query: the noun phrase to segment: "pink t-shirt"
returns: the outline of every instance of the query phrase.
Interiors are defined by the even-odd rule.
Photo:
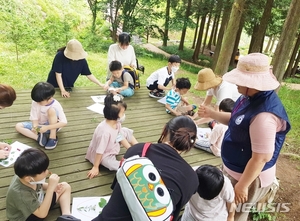
[[[221,154],[221,147],[224,136],[225,133],[228,128],[228,126],[220,123],[217,123],[213,128],[209,136],[209,139],[211,144],[210,148],[215,156],[220,156]]]
[[[95,159],[96,154],[102,154],[102,159],[110,155],[115,155],[119,154],[120,150],[120,144],[119,142],[125,138],[130,142],[131,136],[132,138],[133,131],[127,128],[123,128],[121,127],[121,123],[117,123],[117,127],[116,129],[111,127],[111,126],[106,123],[106,120],[103,120],[97,127],[94,132],[92,139],[88,148],[87,153],[85,157],[88,160],[93,164]]]
[[[276,132],[282,131],[286,129],[286,122],[275,115],[271,113],[267,112],[262,112],[253,118],[250,124],[250,133],[252,152],[265,154],[269,153],[273,153],[275,149],[274,145],[275,141]],[[274,166],[260,173],[259,178],[261,183],[261,187],[265,187],[271,184],[275,178],[276,164]],[[228,174],[232,176],[234,179],[239,180],[242,174],[231,170],[224,165],[224,168]]]

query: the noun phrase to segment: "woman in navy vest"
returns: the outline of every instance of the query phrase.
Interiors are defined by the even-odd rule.
[[[286,112],[279,98],[274,90],[280,85],[272,73],[272,69],[269,65],[269,60],[267,56],[260,53],[252,53],[239,59],[237,67],[223,76],[224,80],[237,85],[238,91],[242,94],[236,102],[232,113],[220,112],[215,111],[203,106],[200,107],[198,113],[201,117],[210,117],[220,122],[228,125],[228,129],[225,134],[221,150],[221,155],[223,162],[224,173],[229,177],[234,187],[235,193],[235,201],[237,205],[237,209],[234,221],[246,221],[250,208],[254,205],[267,194],[276,178],[276,162],[280,151],[284,143],[285,137],[290,129],[290,123]]]

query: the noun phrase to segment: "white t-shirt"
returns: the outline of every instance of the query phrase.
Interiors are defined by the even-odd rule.
[[[50,105],[44,106],[39,105],[37,102],[33,101],[32,102],[30,114],[30,121],[37,120],[40,125],[42,125],[48,122],[48,114],[47,112],[49,108],[53,108],[57,111],[56,112],[58,119],[59,122],[67,123],[67,120],[65,114],[61,105],[58,101],[54,99]]]
[[[151,86],[155,81],[159,81],[156,83],[159,85],[164,85],[165,81],[169,78],[172,77],[173,80],[175,77],[173,72],[169,73],[168,70],[168,66],[161,68],[152,73],[147,79],[146,82],[147,88],[150,84]]]
[[[122,63],[123,66],[126,65],[137,67],[136,61],[136,57],[134,49],[132,45],[128,45],[127,49],[125,49],[125,50],[120,47],[118,43],[110,45],[108,52],[108,66],[112,61],[116,60]]]
[[[215,88],[210,88],[212,89],[207,90],[207,96],[212,96],[216,97],[217,101],[216,100],[216,105],[219,105],[222,100],[226,98],[230,98],[234,100],[235,101],[239,98],[241,94],[238,92],[237,87],[237,86],[231,83],[227,82],[223,80],[221,84]]]
[[[185,212],[188,212],[195,219],[193,220],[210,221],[226,221],[228,216],[227,205],[226,207],[226,202],[231,203],[234,201],[234,190],[232,185],[229,179],[225,176],[224,177],[224,184],[222,189],[219,195],[213,199],[211,200],[206,200],[200,197],[198,193],[195,193],[187,204],[185,208]]]

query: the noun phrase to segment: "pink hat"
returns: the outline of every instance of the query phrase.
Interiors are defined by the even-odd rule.
[[[238,62],[237,67],[231,71],[223,75],[223,80],[227,81],[234,84],[254,89],[261,91],[267,91],[276,89],[280,84],[275,77],[272,72],[271,66],[269,64],[269,59],[266,55],[259,53],[252,53],[240,58]]]
[[[73,39],[68,42],[65,50],[64,51],[64,55],[68,58],[72,60],[78,60],[85,59],[87,57],[87,53],[84,50],[81,43],[77,40],[75,39]]]

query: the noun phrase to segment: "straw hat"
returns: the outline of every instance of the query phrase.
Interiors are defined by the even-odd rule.
[[[204,68],[198,72],[198,81],[194,87],[197,90],[207,90],[214,87],[218,86],[222,81],[222,78],[218,76],[216,76],[212,70],[213,69],[208,68]]]
[[[85,59],[87,57],[87,53],[84,50],[81,43],[77,40],[75,39],[73,39],[68,42],[65,50],[64,51],[64,55],[68,58],[72,60],[78,60]]]
[[[251,53],[239,59],[239,61],[236,68],[231,71],[227,73],[223,76],[223,80],[224,80],[237,85],[262,91],[267,91],[276,89],[280,84],[275,77],[272,72],[271,66],[269,64],[269,59],[266,55],[259,53]]]

